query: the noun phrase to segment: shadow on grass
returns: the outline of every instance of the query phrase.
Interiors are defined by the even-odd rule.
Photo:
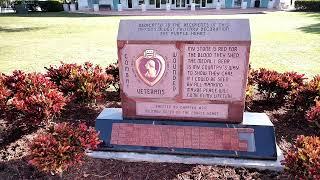
[[[19,28],[15,28],[1,27],[0,25],[0,32],[4,32],[8,33],[13,32],[21,32],[32,31],[46,29],[45,27],[31,27]]]
[[[316,18],[320,19],[320,12],[316,12],[312,13],[305,13],[305,15],[307,15],[309,17]]]
[[[299,30],[306,33],[319,34],[320,34],[320,23],[315,23],[317,24],[313,24],[305,26],[304,26],[297,28]],[[306,18],[312,18],[320,21],[320,13],[318,12],[301,12],[305,17]]]
[[[313,24],[306,26],[298,28],[300,30],[306,33],[320,34],[320,23],[316,23],[318,24]]]

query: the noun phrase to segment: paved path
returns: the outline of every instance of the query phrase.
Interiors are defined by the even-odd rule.
[[[276,9],[256,8],[250,8],[248,9],[223,9],[219,10],[213,9],[203,9],[194,11],[188,10],[170,10],[169,12],[165,10],[148,10],[144,12],[140,10],[124,10],[120,12],[116,11],[101,11],[97,12],[89,11],[78,11],[74,13],[77,13],[96,14],[100,15],[121,16],[166,16],[171,15],[169,16],[176,15],[174,16],[189,15],[223,15],[244,14],[264,14],[268,12],[270,12],[279,11]]]

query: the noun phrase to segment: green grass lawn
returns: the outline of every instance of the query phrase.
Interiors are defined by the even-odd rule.
[[[144,17],[140,16],[136,17],[95,16],[60,13],[32,14],[22,17],[12,15],[0,15],[0,72],[8,73],[15,69],[21,69],[27,71],[44,71],[43,67],[58,63],[62,61],[70,63],[80,63],[88,61],[105,66],[112,62],[116,61],[117,57],[116,42],[119,19],[172,18],[199,18],[203,19],[222,18],[250,18],[252,37],[252,44],[250,60],[254,68],[263,67],[281,71],[289,71],[294,70],[310,76],[320,73],[320,13],[276,12],[264,14],[256,14],[197,16]]]

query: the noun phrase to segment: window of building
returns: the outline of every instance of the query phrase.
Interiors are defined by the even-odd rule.
[[[211,0],[207,0],[207,3],[213,3],[213,1]]]
[[[132,0],[128,0],[128,8],[132,8],[133,7],[132,4]]]
[[[149,4],[152,5],[156,4],[155,3],[155,0],[149,0]]]
[[[172,4],[175,4],[175,0],[172,0]]]
[[[161,0],[161,4],[166,4],[166,1],[168,0]]]

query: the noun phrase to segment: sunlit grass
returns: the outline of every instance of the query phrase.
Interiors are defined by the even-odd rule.
[[[274,12],[265,14],[218,15],[195,16],[145,17],[147,16],[125,17],[91,16],[61,13],[34,14],[23,17],[19,17],[14,15],[0,16],[0,72],[8,73],[15,69],[21,69],[27,71],[43,71],[43,67],[58,63],[61,61],[72,63],[81,63],[85,61],[90,61],[105,66],[111,62],[115,62],[117,58],[116,41],[119,19],[172,18],[199,18],[203,19],[224,18],[250,18],[252,37],[252,44],[250,60],[254,68],[263,67],[281,71],[296,71],[307,74],[309,76],[320,73],[320,30],[319,26],[320,18],[320,14],[312,13],[284,12]]]

